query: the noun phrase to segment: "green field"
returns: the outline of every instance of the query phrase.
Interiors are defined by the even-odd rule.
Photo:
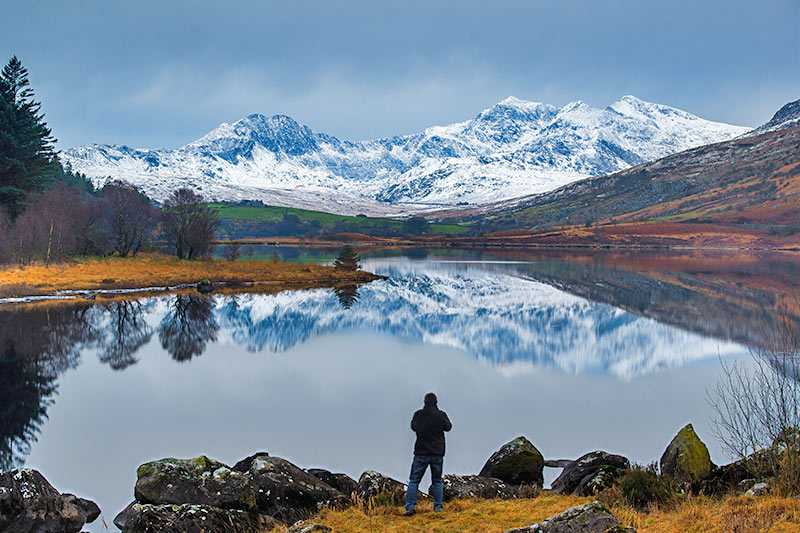
[[[385,218],[339,215],[325,212],[293,208],[266,206],[247,206],[232,204],[214,203],[209,205],[218,212],[221,222],[237,222],[275,224],[279,223],[285,219],[286,215],[292,215],[297,217],[301,223],[319,223],[321,231],[329,233],[346,231],[378,234],[382,231],[393,234],[404,233],[404,224],[403,220]],[[428,234],[449,235],[456,235],[466,233],[469,229],[467,225],[431,223],[428,227]]]

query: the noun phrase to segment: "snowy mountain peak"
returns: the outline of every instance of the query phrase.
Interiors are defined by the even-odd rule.
[[[115,145],[91,145],[66,150],[62,157],[74,167],[101,184],[107,176],[131,181],[159,200],[178,187],[191,186],[213,200],[259,199],[269,204],[318,209],[347,214],[398,214],[439,207],[493,202],[551,190],[583,177],[603,175],[696,146],[726,140],[746,132],[747,128],[712,122],[668,106],[646,102],[628,94],[606,108],[594,108],[579,100],[560,107],[509,96],[462,123],[430,127],[416,134],[356,142],[342,140],[324,133],[319,133],[285,115],[251,114],[233,123],[224,123],[188,145],[174,150],[133,149]]]

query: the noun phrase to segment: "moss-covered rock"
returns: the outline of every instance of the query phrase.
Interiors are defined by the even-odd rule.
[[[167,458],[143,464],[137,470],[137,481],[135,487],[135,497],[138,502],[150,504],[192,504],[212,506],[224,509],[234,509],[253,511],[257,508],[256,495],[257,487],[248,475],[232,470],[224,464],[204,456],[189,459]]]
[[[686,424],[672,440],[665,450],[660,460],[661,473],[674,479],[682,484],[694,484],[707,477],[715,467],[711,460],[709,452],[706,446],[694,431],[692,424]]]
[[[543,476],[544,458],[537,448],[524,436],[520,436],[504,445],[489,458],[481,470],[479,476],[496,478],[513,485],[532,484],[541,488],[543,484]]]

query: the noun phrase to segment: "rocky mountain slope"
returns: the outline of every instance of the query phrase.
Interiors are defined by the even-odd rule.
[[[559,107],[509,97],[462,123],[429,128],[417,134],[354,142],[313,131],[285,115],[250,115],[232,124],[224,123],[199,139],[180,148],[159,150],[96,144],[66,150],[61,157],[73,167],[101,183],[109,177],[131,181],[157,199],[163,199],[172,189],[189,186],[216,200],[258,199],[272,205],[310,208],[346,214],[387,214],[453,206],[479,205],[551,190],[584,177],[605,175],[693,147],[729,139],[749,131],[741,127],[707,121],[684,111],[626,96],[602,110],[578,101]]]
[[[500,228],[545,228],[564,225],[585,226],[638,222],[721,224],[769,228],[773,231],[800,231],[800,219],[797,215],[797,207],[800,203],[800,125],[797,121],[796,101],[785,107],[768,123],[751,134],[727,141],[699,147],[605,176],[581,180],[544,194],[535,195],[465,213],[442,214],[442,218],[452,217],[486,221],[491,220]]]

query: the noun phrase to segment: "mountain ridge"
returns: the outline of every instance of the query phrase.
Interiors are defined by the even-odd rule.
[[[198,139],[176,149],[157,150],[119,145],[92,144],[67,150],[61,155],[71,166],[101,184],[107,176],[131,181],[159,200],[175,188],[189,186],[216,200],[258,199],[274,205],[314,208],[340,213],[396,214],[454,205],[478,205],[549,190],[584,177],[610,173],[690,147],[735,137],[749,129],[708,121],[684,111],[627,95],[601,110],[578,101],[560,107],[508,97],[465,121],[443,126],[433,126],[413,134],[362,141],[343,140],[329,134],[317,132],[286,115],[250,114],[234,123],[223,123]]]

